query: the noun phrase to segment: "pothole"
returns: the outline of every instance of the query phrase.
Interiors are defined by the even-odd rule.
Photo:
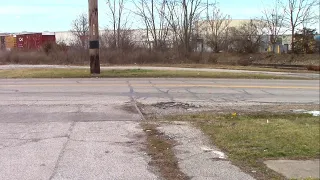
[[[120,109],[130,113],[137,114],[138,114],[138,113],[136,109],[132,104],[133,103],[127,103],[125,104],[121,106],[120,105]]]
[[[188,103],[176,102],[158,102],[160,103],[152,104],[151,106],[161,109],[177,108],[180,109],[187,109],[185,110],[192,109],[200,108],[202,107],[201,105],[197,105]]]

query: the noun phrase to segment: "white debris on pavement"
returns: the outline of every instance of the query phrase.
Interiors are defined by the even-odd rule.
[[[206,147],[201,147],[201,149],[205,152],[212,152],[214,154],[218,155],[219,157],[217,158],[222,159],[226,159],[227,158],[225,154],[223,152],[219,151],[217,151],[213,149]]]
[[[305,113],[312,114],[314,116],[320,116],[320,111],[309,111]]]
[[[293,110],[293,112],[299,113],[303,113],[310,114],[316,117],[319,116],[320,116],[320,111],[308,111],[303,109],[299,109],[297,110]]]

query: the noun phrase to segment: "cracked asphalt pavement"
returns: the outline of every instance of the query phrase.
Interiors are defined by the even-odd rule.
[[[219,106],[236,106],[274,104],[298,104],[319,105],[319,80],[269,80],[191,79],[105,79],[91,78],[93,79],[0,79],[0,180],[69,179],[160,179],[155,170],[147,165],[151,158],[144,152],[145,140],[145,135],[139,124],[143,118],[136,109],[137,104],[150,105],[162,103],[166,106],[153,106],[160,111],[175,108],[175,105],[183,106],[186,111],[194,109],[213,108]]]

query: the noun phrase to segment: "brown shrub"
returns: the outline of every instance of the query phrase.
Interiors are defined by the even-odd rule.
[[[248,56],[244,57],[239,60],[238,60],[237,64],[241,66],[247,66],[252,65],[253,60],[254,62],[254,57],[252,56],[246,57]]]
[[[262,54],[260,58],[259,59],[255,59],[254,63],[263,64],[277,64],[296,65],[319,65],[320,62],[319,61],[320,58],[318,54],[298,54],[300,55],[292,54],[279,54],[265,53],[267,54]]]
[[[133,51],[124,51],[118,50],[104,49],[100,51],[100,55],[101,63],[106,64],[157,64],[162,63],[160,64],[177,63],[181,63],[177,57],[173,53],[169,52],[152,51],[145,49],[137,49]]]
[[[13,50],[13,51],[4,52],[6,53],[4,55],[0,57],[0,60],[1,64],[46,64],[50,62],[50,59],[45,53],[41,52],[29,52],[17,51]]]
[[[219,56],[216,54],[211,54],[208,56],[207,63],[213,64],[217,64],[219,59]]]
[[[196,52],[192,53],[187,57],[174,50],[162,51],[151,50],[142,48],[135,48],[131,50],[118,50],[106,48],[101,48],[100,53],[100,60],[101,64],[116,64],[120,65],[127,64],[182,64],[186,63],[191,64],[195,63],[210,64],[215,64],[236,65],[247,66],[253,63],[258,64],[277,64],[300,65],[306,65],[319,66],[319,55],[315,54],[305,55],[297,55],[293,56],[288,54],[250,54],[228,53],[225,52],[221,53],[214,53],[206,52],[200,53]],[[64,45],[49,45],[44,47],[44,49],[40,51],[18,51],[16,50],[0,52],[0,64],[51,64],[74,65],[89,65],[89,55],[88,50],[78,46],[68,47]]]
[[[88,63],[88,51],[83,49],[69,49],[68,51],[64,51],[60,50],[55,47],[51,47],[51,44],[46,50],[38,51],[22,51],[16,50],[1,52],[0,60],[0,64],[58,64],[67,65],[74,64],[81,65],[87,63]]]
[[[202,62],[203,60],[203,54],[199,53],[191,53],[187,59],[186,58],[186,63],[194,63],[198,64]]]

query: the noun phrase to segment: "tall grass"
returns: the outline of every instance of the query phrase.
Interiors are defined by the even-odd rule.
[[[131,64],[212,64],[233,65],[248,66],[253,63],[270,64],[283,64],[302,65],[311,66],[315,69],[319,69],[319,55],[315,54],[294,56],[293,58],[288,54],[284,54],[280,55],[264,53],[250,54],[228,53],[193,52],[186,57],[173,50],[161,51],[152,51],[148,49],[135,47],[131,49],[121,50],[105,48],[101,48],[100,53],[100,58],[101,64],[112,64],[116,65]],[[0,51],[0,64],[48,64],[71,65],[85,65],[89,64],[88,50],[80,47],[71,47],[51,46],[38,51],[20,51],[16,50],[8,51]]]

